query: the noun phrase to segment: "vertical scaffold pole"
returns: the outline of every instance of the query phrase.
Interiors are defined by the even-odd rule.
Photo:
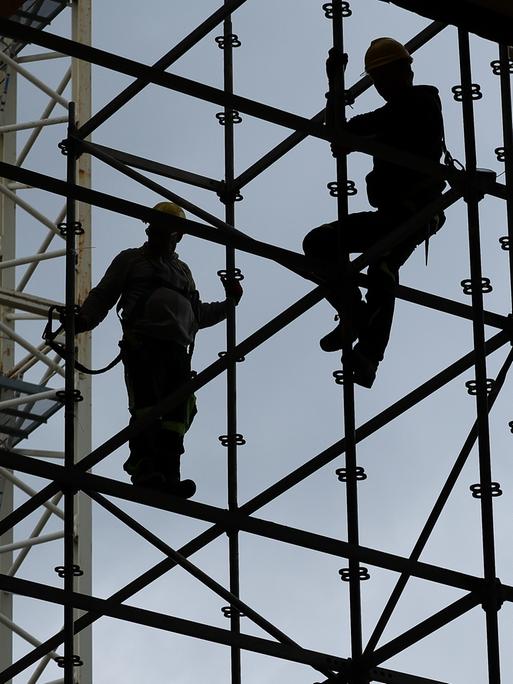
[[[473,98],[474,89],[472,82],[469,34],[462,29],[458,29],[466,164],[467,174],[467,190],[465,198],[467,205],[473,317],[473,333],[475,353],[476,400],[478,432],[479,471],[480,475],[479,496],[481,504],[482,538],[484,572],[487,588],[483,603],[486,619],[488,658],[488,675],[490,684],[500,684],[500,666],[498,620],[498,587],[496,578],[493,512],[493,495],[491,473],[491,460],[488,413],[487,378],[484,325],[479,213],[479,202],[482,197],[477,187],[477,161]]]
[[[513,305],[513,123],[512,100],[510,68],[512,67],[513,61],[510,57],[508,47],[504,45],[499,45],[499,62],[501,97],[502,113],[503,135],[505,170],[505,180],[507,189],[506,200],[509,246],[509,262],[511,295],[512,307]]]
[[[237,427],[237,380],[236,359],[227,364],[227,441],[228,505],[229,510],[235,513],[238,508],[237,463],[238,446]],[[224,111],[225,193],[223,199],[225,206],[225,222],[232,227],[235,223],[234,164],[234,124],[237,113],[227,104]],[[223,51],[224,90],[227,95],[233,94],[233,56],[234,40],[231,15],[228,16],[223,23],[222,47]],[[228,532],[229,552],[229,578],[230,590],[236,597],[240,597],[239,552],[239,535],[237,530]],[[235,305],[233,300],[228,300],[226,335],[227,352],[230,353],[236,345],[236,322]],[[241,684],[241,652],[239,647],[231,646],[231,684]],[[231,247],[226,247],[226,268],[221,277],[232,279],[236,275],[235,258],[235,250]],[[240,612],[236,606],[229,606],[228,611],[231,632],[235,634],[240,634]]]
[[[348,543],[355,546],[359,544],[357,479],[356,475],[357,471],[355,429],[355,410],[354,389],[351,352],[352,346],[349,341],[343,348],[343,390],[344,424],[346,447],[346,498]],[[363,682],[358,671],[358,664],[362,654],[361,594],[360,585],[360,566],[358,560],[349,559],[349,594],[351,637],[351,655],[355,670],[354,682]],[[337,214],[340,238],[348,213],[347,184],[347,154],[336,154],[337,188]],[[344,52],[343,16],[350,12],[348,3],[338,0],[333,0],[332,9],[333,48],[340,53]],[[336,127],[342,126],[345,121],[345,78],[342,70],[341,79],[336,85],[337,91],[334,95]],[[349,253],[341,238],[339,246],[339,274],[348,274],[350,267]],[[347,317],[351,320],[351,312],[346,310]],[[345,302],[346,307],[351,303]]]
[[[5,261],[16,258],[16,206],[13,200],[0,192],[0,260]],[[17,73],[12,69],[6,68],[0,81],[0,124],[12,124],[17,122]],[[4,670],[13,662],[13,632],[8,626],[0,623],[0,671]],[[7,336],[3,334],[0,338],[0,373],[6,375],[15,364],[15,343]],[[0,160],[14,165],[16,161],[17,133],[12,131],[0,133]],[[14,508],[15,497],[13,483],[6,478],[0,478],[0,518],[7,516]],[[13,595],[6,592],[0,592],[0,613],[9,620],[13,621]],[[0,273],[0,287],[14,291],[16,286],[15,277],[15,269],[2,269]],[[13,552],[0,553],[0,573],[7,574],[13,563]],[[14,313],[13,308],[2,305],[0,309],[0,320],[15,330],[15,320],[9,320],[8,315]],[[11,544],[14,539],[12,528],[0,536],[0,546]],[[1,179],[0,183],[7,184],[8,179]],[[6,684],[12,684],[10,679]]]
[[[75,329],[75,276],[76,256],[75,243],[76,213],[75,200],[68,196],[66,206],[65,239],[66,243],[65,302],[65,336],[66,356],[65,360],[64,435],[65,468],[72,469],[74,465],[75,439]],[[64,494],[64,564],[61,572],[64,576],[65,603],[64,608],[64,684],[73,684],[75,663],[74,646],[74,614],[71,596],[74,588],[75,563],[74,532],[74,492],[71,486],[66,485],[63,490]],[[75,131],[75,104],[71,101],[69,108],[68,136],[63,149],[67,156],[67,182],[74,185],[76,181],[76,164],[75,145],[73,138]]]
[[[90,496],[80,491],[75,498],[75,562],[84,573],[76,578],[75,589],[81,593],[92,594],[92,513]],[[76,202],[76,216],[82,228],[76,242],[77,257],[76,262],[76,301],[81,304],[91,289],[92,242],[91,207],[88,203]],[[76,376],[76,385],[82,399],[75,407],[75,457],[77,461],[92,451],[92,385],[91,376],[78,372]],[[91,119],[91,64],[82,60],[72,59],[72,99],[76,107],[75,113],[77,126]],[[72,38],[80,44],[91,45],[92,15],[92,0],[72,0]],[[92,630],[90,626],[75,636],[75,653],[79,655],[84,664],[74,673],[77,684],[91,684],[93,679],[92,671],[93,663]],[[76,161],[76,177],[79,185],[86,188],[91,187],[91,158],[89,154],[81,154]],[[86,367],[91,367],[91,332],[87,331],[76,337],[76,355]],[[75,611],[75,619],[82,615],[81,611]]]

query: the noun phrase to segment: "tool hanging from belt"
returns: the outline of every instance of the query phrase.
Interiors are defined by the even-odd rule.
[[[64,345],[55,340],[64,327],[63,323],[54,331],[52,328],[54,310],[58,312],[62,315],[64,307],[53,305],[48,309],[48,318],[47,323],[43,332],[42,337],[52,350],[64,359],[66,358],[66,349]],[[122,357],[121,351],[115,359],[106,366],[100,369],[94,370],[88,368],[75,359],[74,365],[76,370],[91,375],[101,374],[110,370],[118,364]]]

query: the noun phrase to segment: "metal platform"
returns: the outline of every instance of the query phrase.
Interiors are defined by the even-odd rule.
[[[0,375],[0,435],[8,438],[9,447],[13,447],[26,438],[41,425],[46,423],[54,414],[62,408],[63,404],[58,390],[18,380],[14,380]]]

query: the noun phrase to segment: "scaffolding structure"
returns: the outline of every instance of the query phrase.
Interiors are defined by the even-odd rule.
[[[493,502],[503,491],[492,475],[489,413],[505,382],[513,359],[511,350],[494,380],[488,377],[486,356],[511,344],[511,317],[485,311],[483,299],[491,284],[482,274],[479,205],[487,195],[507,202],[508,231],[500,244],[509,254],[510,286],[513,296],[513,256],[509,248],[513,234],[513,122],[510,85],[513,63],[506,45],[500,44],[493,68],[500,80],[504,140],[496,155],[505,163],[505,183],[477,165],[474,102],[482,96],[472,77],[469,35],[466,28],[457,28],[461,81],[452,92],[461,105],[465,145],[464,169],[440,165],[348,133],[338,133],[337,141],[350,149],[389,160],[448,182],[445,193],[352,262],[343,257],[363,288],[367,282],[363,270],[382,254],[416,232],[436,213],[463,201],[467,206],[470,277],[461,283],[471,300],[470,305],[400,286],[398,298],[472,322],[473,350],[363,424],[357,426],[350,350],[344,348],[343,369],[334,375],[343,392],[344,437],[241,506],[238,495],[238,447],[245,442],[237,423],[237,363],[323,299],[323,289],[318,286],[241,342],[237,342],[235,307],[228,309],[225,353],[136,422],[92,450],[90,428],[77,437],[77,419],[86,424],[91,385],[74,367],[76,355],[87,364],[90,359],[88,336],[75,345],[74,312],[90,285],[89,234],[90,206],[149,222],[177,222],[187,235],[226,246],[226,264],[219,277],[243,277],[236,264],[236,250],[268,259],[297,274],[311,271],[306,256],[256,240],[236,229],[235,209],[242,189],[309,136],[333,143],[333,133],[324,124],[324,110],[309,119],[234,94],[233,53],[240,43],[231,18],[247,0],[229,0],[151,67],[91,46],[87,27],[90,16],[88,1],[74,1],[72,39],[30,25],[22,16],[0,19],[0,31],[7,39],[2,59],[22,74],[18,47],[10,57],[9,46],[31,44],[73,59],[76,83],[71,104],[61,97],[67,80],[46,94],[67,108],[67,136],[60,146],[66,158],[66,181],[27,169],[4,149],[0,169],[4,184],[3,223],[14,225],[14,203],[29,210],[15,195],[16,188],[37,188],[66,199],[66,212],[54,222],[37,215],[52,233],[65,239],[65,249],[48,253],[49,239],[31,261],[34,266],[47,258],[66,258],[66,301],[56,302],[25,295],[12,279],[2,281],[0,327],[10,340],[2,346],[4,393],[0,407],[6,438],[0,457],[4,485],[0,529],[3,551],[0,579],[2,623],[0,635],[23,630],[15,625],[9,596],[15,595],[62,605],[64,628],[42,643],[27,635],[33,650],[14,661],[2,646],[0,682],[7,682],[39,663],[29,682],[37,681],[50,659],[62,667],[64,684],[92,681],[91,626],[105,616],[230,646],[232,684],[242,683],[241,652],[247,650],[306,665],[323,681],[362,684],[372,681],[405,684],[443,684],[416,674],[383,667],[383,663],[480,606],[486,629],[488,683],[501,682],[498,612],[504,602],[513,601],[513,587],[499,581],[496,570]],[[408,558],[361,545],[357,488],[366,475],[358,460],[357,445],[470,368],[476,375],[466,386],[476,401],[476,419]],[[227,509],[192,501],[183,501],[91,473],[93,468],[173,406],[225,372],[228,422],[221,442],[227,447],[228,503]],[[304,648],[241,598],[238,536],[243,532],[348,560],[339,573],[349,589],[350,651],[339,656]],[[221,106],[217,117],[224,130],[224,178],[218,181],[91,142],[92,133],[151,83]],[[82,527],[77,534],[86,547],[77,549],[76,512],[86,526],[92,501],[163,553],[166,558],[105,600],[92,595],[88,532]],[[479,455],[479,481],[470,488],[481,507],[483,572],[477,576],[419,561],[475,444]],[[343,454],[346,462],[336,473],[346,488],[347,538],[342,540],[263,520],[254,515],[263,507]],[[179,566],[225,601],[224,613],[231,623],[228,630],[129,605],[128,599]],[[62,589],[20,578],[12,572],[13,528],[41,506],[63,518],[63,562],[58,568]],[[462,590],[463,596],[382,646],[378,644],[411,577]],[[177,204],[203,222],[165,217],[148,207],[91,189],[88,180],[91,157]],[[14,329],[15,314],[43,316],[50,305],[59,305],[65,314],[65,364],[49,360],[47,348],[25,344],[29,356],[14,364],[13,343],[24,344]],[[130,501],[210,523],[211,527],[176,551],[116,504],[111,499]],[[234,127],[243,113],[290,129],[294,132],[240,175],[235,175]],[[165,71],[218,25],[224,26],[216,41],[223,54],[224,82],[222,90]],[[46,420],[51,416],[36,408],[39,400],[49,412],[64,404],[64,465],[53,464],[51,455],[12,447],[21,420]],[[397,581],[367,644],[363,643],[361,582],[369,578],[368,564],[397,574]],[[89,87],[83,65],[99,65],[136,79],[95,115],[88,114]],[[199,568],[189,558],[225,534],[229,550],[229,587],[225,587]],[[145,175],[151,173],[217,193],[224,205],[224,221]],[[332,26],[332,46],[344,51],[344,22],[352,13],[348,2],[335,0],[321,5]],[[345,155],[337,158],[337,177],[332,189],[337,198],[338,220],[343,223],[351,190]],[[47,479],[49,483],[16,508],[13,503],[12,484],[19,486],[18,473]],[[437,20],[407,42],[409,50],[415,52],[446,28]],[[23,371],[38,360],[50,366],[39,388],[22,382]],[[342,83],[347,106],[372,85],[367,75],[349,89]],[[2,264],[18,265],[13,237],[2,244]],[[269,638],[253,637],[240,630],[242,615],[267,633]],[[49,376],[64,375],[64,391],[45,387]],[[0,134],[16,131],[15,112]],[[26,544],[40,544],[42,526]],[[498,330],[487,340],[484,326]]]

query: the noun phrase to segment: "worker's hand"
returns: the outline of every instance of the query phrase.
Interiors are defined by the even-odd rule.
[[[88,330],[87,320],[82,316],[78,309],[75,314],[75,334],[77,334]],[[59,311],[59,320],[62,326],[66,326],[66,314],[65,309],[63,306]]]
[[[243,289],[239,281],[234,278],[223,280],[223,285],[225,289],[226,294],[226,298],[234,300],[236,306],[238,304],[243,294]]]
[[[348,55],[340,50],[335,48],[331,48],[328,53],[328,57],[326,61],[326,72],[328,81],[336,80],[344,72],[348,62]]]
[[[75,318],[75,332],[76,334],[84,332],[88,330],[89,328],[87,322],[83,316],[79,313],[78,313]]]

